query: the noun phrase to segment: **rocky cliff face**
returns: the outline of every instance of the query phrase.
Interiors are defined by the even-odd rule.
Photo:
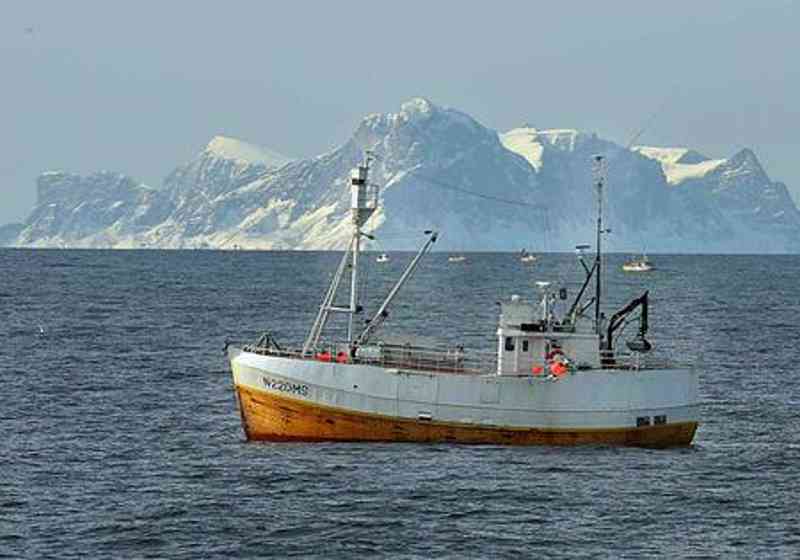
[[[375,156],[371,179],[381,187],[382,206],[369,225],[377,235],[379,249],[414,248],[421,229],[434,228],[443,231],[438,248],[464,250],[569,250],[577,243],[592,241],[595,202],[590,163],[592,155],[604,154],[608,162],[607,220],[613,230],[608,246],[613,250],[692,252],[739,251],[764,252],[796,251],[800,237],[800,215],[783,184],[771,181],[752,152],[745,149],[728,159],[712,160],[689,149],[640,147],[629,150],[593,135],[573,130],[539,130],[527,126],[498,135],[462,112],[437,106],[424,99],[412,99],[395,113],[367,115],[345,145],[319,157],[295,161],[234,139],[215,137],[193,160],[175,169],[157,190],[122,175],[103,171],[85,177],[53,171],[39,177],[37,205],[16,236],[11,228],[5,235],[15,245],[35,246],[310,249],[342,248],[349,234],[349,172],[370,148]]]
[[[638,148],[640,152],[660,163],[671,195],[663,221],[662,233],[672,239],[672,244],[680,246],[681,240],[692,241],[703,251],[768,252],[795,252],[800,236],[800,214],[784,184],[770,180],[752,151],[744,149],[727,159],[713,160],[687,149],[677,158],[664,157],[664,150],[649,148]]]
[[[46,172],[39,177],[37,183],[37,204],[17,238],[17,245],[44,246],[63,246],[69,241],[84,246],[115,246],[121,237],[145,232],[162,218],[164,214],[158,202],[162,196],[160,192],[119,173],[101,171],[85,177],[63,172]]]

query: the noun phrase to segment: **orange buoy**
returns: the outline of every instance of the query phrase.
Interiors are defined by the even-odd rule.
[[[317,353],[316,358],[318,361],[327,362],[331,362],[332,360],[332,356],[329,352],[325,352]]]
[[[534,365],[531,371],[534,376],[542,375],[544,373],[544,369],[543,367],[538,365]]]
[[[568,371],[568,369],[563,363],[556,361],[550,365],[550,370],[552,374],[558,377],[565,375]]]
[[[337,363],[348,363],[348,356],[346,352],[340,351],[341,352],[337,353],[336,360]]]

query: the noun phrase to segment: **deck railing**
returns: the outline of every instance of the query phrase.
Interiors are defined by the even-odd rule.
[[[487,374],[495,372],[497,368],[497,353],[472,351],[467,351],[459,347],[445,349],[414,346],[409,345],[377,344],[359,348],[353,353],[346,343],[328,343],[318,345],[313,352],[304,355],[300,349],[289,349],[253,344],[243,346],[245,351],[266,355],[296,359],[369,365],[373,365],[378,367],[460,374]]]
[[[392,369],[474,375],[479,374],[492,374],[497,372],[497,354],[493,352],[467,351],[460,347],[448,348],[436,348],[382,343],[359,348],[353,353],[347,343],[332,343],[320,344],[314,351],[304,355],[300,349],[285,349],[269,344],[253,344],[242,347],[246,351],[260,354],[294,359],[369,365]],[[601,352],[602,369],[631,370],[645,370],[675,368],[687,368],[691,366],[647,354],[633,353]],[[548,374],[548,368],[542,368],[544,375]],[[520,376],[534,372],[521,371]],[[575,371],[573,367],[568,368]]]
[[[662,356],[655,356],[648,353],[605,351],[601,351],[600,354],[601,363],[604,369],[643,370],[661,369],[682,368],[691,368],[689,364],[683,363],[668,359]]]
[[[497,354],[492,352],[466,351],[462,347],[444,348],[435,348],[404,345],[383,344],[362,349],[357,352],[357,361],[387,368],[407,369],[438,372],[469,374],[487,374],[494,373],[497,369]]]

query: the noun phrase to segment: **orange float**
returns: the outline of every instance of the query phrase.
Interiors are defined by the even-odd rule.
[[[327,352],[321,352],[316,354],[316,358],[318,361],[325,362],[330,362],[332,361],[332,357],[331,353]]]

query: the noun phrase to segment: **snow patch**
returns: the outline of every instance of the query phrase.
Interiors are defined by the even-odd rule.
[[[524,157],[538,172],[542,166],[543,145],[539,142],[537,129],[527,127],[523,128],[514,129],[503,134],[498,135],[500,141],[505,148]]]
[[[698,179],[704,177],[709,173],[713,171],[726,162],[725,158],[718,160],[711,160],[697,164],[662,164],[662,168],[669,184],[676,185],[690,179]]]
[[[421,97],[417,97],[401,104],[401,114],[408,120],[427,118],[434,110],[434,105],[428,100]]]
[[[580,134],[578,130],[572,129],[550,129],[538,131],[539,141],[548,144],[552,147],[568,151],[574,151],[576,143]]]
[[[630,149],[635,152],[639,153],[644,156],[658,161],[662,163],[674,164],[679,163],[682,158],[689,152],[689,148],[667,148],[647,146],[635,146]]]
[[[540,130],[529,126],[525,126],[497,135],[505,148],[522,156],[538,171],[543,166],[543,155],[545,148],[552,148],[569,152],[573,152],[582,133],[575,129],[552,129]]]
[[[268,149],[233,138],[222,136],[215,136],[206,147],[206,151],[217,156],[222,158],[243,161],[250,163],[261,163],[269,167],[279,167],[293,160],[283,155]]]
[[[631,150],[648,158],[659,162],[668,183],[674,186],[691,179],[701,179],[727,161],[723,159],[702,161],[698,163],[680,163],[687,155],[695,153],[687,148],[667,148],[643,146],[635,146]]]

